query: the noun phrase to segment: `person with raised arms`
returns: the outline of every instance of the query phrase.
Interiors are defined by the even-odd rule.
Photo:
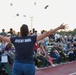
[[[49,36],[57,31],[61,29],[65,29],[66,28],[66,24],[62,23],[61,25],[56,28],[52,30],[50,30],[45,33],[38,36],[36,35],[32,35],[34,36],[29,35],[29,30],[27,25],[25,24],[22,25],[20,29],[20,35],[22,36],[17,37],[19,36],[15,37],[4,37],[0,35],[0,40],[12,43],[14,46],[16,50],[15,53],[16,51],[15,55],[15,59],[13,65],[12,71],[12,75],[35,75],[36,69],[35,71],[35,67],[33,55],[34,46],[36,42],[43,39],[48,36]]]

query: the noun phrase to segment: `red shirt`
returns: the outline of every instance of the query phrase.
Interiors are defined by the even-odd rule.
[[[34,46],[34,51],[37,51],[38,45],[36,42]]]

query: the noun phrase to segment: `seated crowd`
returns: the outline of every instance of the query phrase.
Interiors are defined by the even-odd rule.
[[[34,48],[34,56],[33,54],[34,58],[35,64],[38,68],[39,67],[54,66],[55,63],[60,64],[58,63],[67,62],[67,58],[66,60],[67,56],[69,59],[69,61],[74,61],[76,57],[76,35],[74,36],[71,35],[73,34],[65,35],[66,34],[62,35],[58,34],[58,32],[55,33],[49,36],[43,40],[39,41],[40,42],[35,43]],[[0,44],[0,70],[1,68],[1,53],[3,53],[7,51],[8,52],[11,54],[11,58],[13,55],[13,59],[15,54],[15,49],[13,45],[10,43],[6,43],[8,42],[1,41]],[[13,31],[12,27],[8,33],[5,32],[5,29],[2,29],[2,33],[1,31],[0,35],[3,35],[5,38],[5,36],[12,37],[20,36],[20,34],[18,31],[17,35],[14,30]],[[30,35],[38,35],[36,36],[41,35],[36,33],[38,32],[36,31],[34,31],[32,34],[30,31]],[[41,34],[43,34],[46,32],[44,31],[42,31]],[[54,57],[55,59],[53,62]]]

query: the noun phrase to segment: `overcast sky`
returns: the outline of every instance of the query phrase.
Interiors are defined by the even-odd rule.
[[[48,30],[53,29],[58,26],[62,23],[68,24],[69,27],[68,30],[71,30],[76,28],[76,8],[75,10],[76,6],[76,0],[0,0],[0,32],[2,28],[5,28],[7,32],[8,31],[9,31],[10,28],[12,28],[17,31],[19,31],[20,26],[24,23],[28,25],[29,27],[30,30],[31,28],[31,24],[33,29],[34,28],[39,32],[44,29],[44,30]],[[45,10],[45,5],[46,7],[48,4],[48,6]],[[32,20],[31,22],[31,17],[33,17]],[[19,16],[15,15],[18,14],[19,14]],[[12,2],[12,6],[11,4]]]

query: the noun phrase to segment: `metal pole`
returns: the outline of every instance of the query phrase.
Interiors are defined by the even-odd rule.
[[[32,32],[33,24],[33,17],[29,17],[31,18],[31,30]]]

